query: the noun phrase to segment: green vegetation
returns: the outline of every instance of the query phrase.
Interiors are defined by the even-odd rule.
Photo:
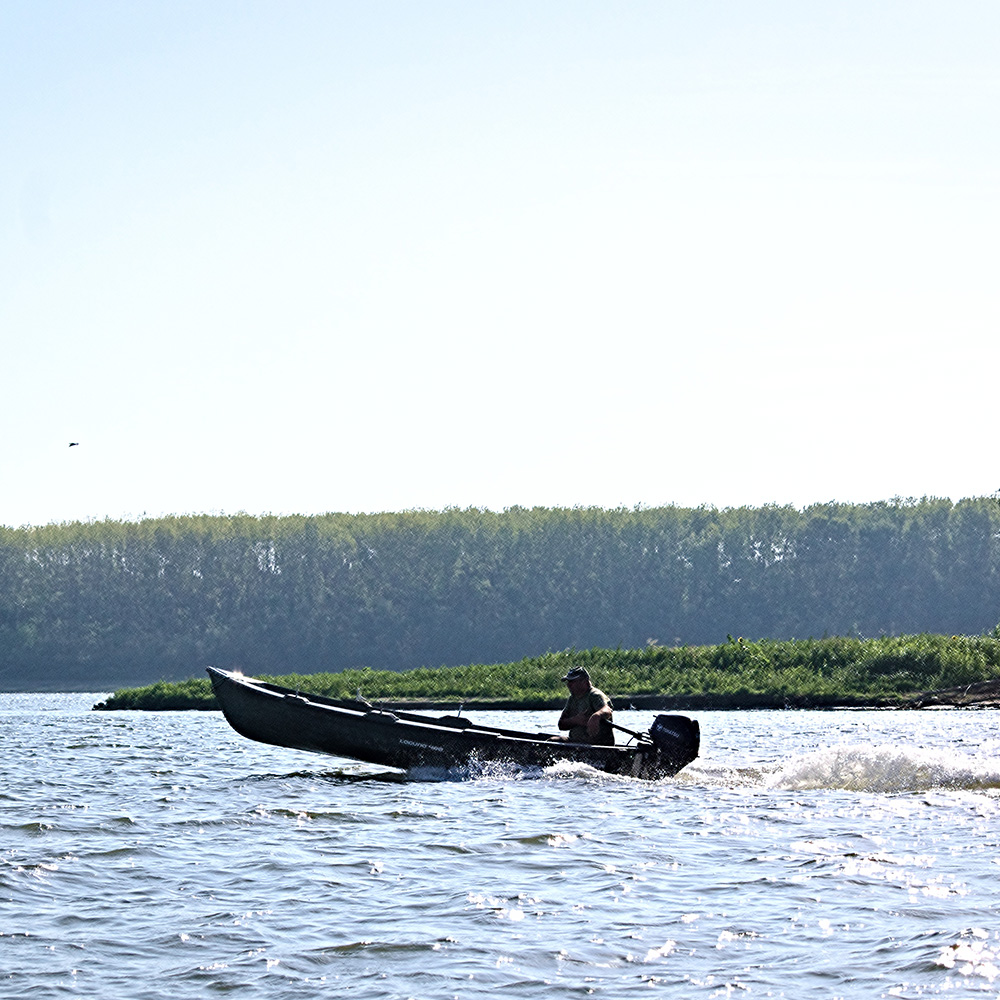
[[[920,635],[869,639],[837,638],[797,641],[747,641],[740,637],[719,645],[671,648],[652,645],[635,649],[570,651],[503,664],[448,667],[398,672],[363,669],[310,675],[297,674],[265,678],[295,689],[341,699],[354,697],[359,689],[368,701],[494,704],[540,708],[562,703],[566,690],[560,679],[570,664],[586,665],[598,685],[614,697],[620,707],[652,697],[671,700],[679,706],[726,707],[820,706],[862,704],[897,705],[914,692],[940,689],[1000,678],[1000,638]],[[97,709],[134,709],[217,708],[207,679],[118,691]]]
[[[642,647],[650,638],[669,648],[720,643],[727,634],[784,638],[823,635],[981,634],[1000,619],[1000,507],[991,499],[899,500],[862,505],[824,504],[809,507],[707,508],[445,510],[370,515],[183,517],[0,529],[0,690],[99,690],[188,677],[206,663],[241,669],[250,674],[339,672],[367,666],[395,670],[513,661],[525,655],[563,649]]]

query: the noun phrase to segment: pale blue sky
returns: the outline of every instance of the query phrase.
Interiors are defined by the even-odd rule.
[[[1000,6],[992,2],[587,2],[135,2],[0,0],[0,329],[3,339],[0,524],[197,512],[301,513],[479,506],[793,503],[990,494],[1000,483],[994,460],[1000,210]]]

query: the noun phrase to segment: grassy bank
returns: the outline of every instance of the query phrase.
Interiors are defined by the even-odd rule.
[[[552,653],[511,663],[418,669],[404,672],[366,669],[306,675],[291,674],[266,678],[293,688],[337,698],[353,698],[359,690],[368,701],[551,708],[565,700],[565,688],[560,679],[570,664],[586,665],[596,684],[614,698],[619,706],[664,704],[682,707],[825,707],[837,705],[901,705],[917,692],[957,687],[1000,678],[1000,638],[921,634],[871,639],[837,638],[751,642],[739,637],[718,645],[667,648],[654,645],[636,649],[597,649]],[[218,708],[206,678],[120,690],[95,708],[161,710]]]

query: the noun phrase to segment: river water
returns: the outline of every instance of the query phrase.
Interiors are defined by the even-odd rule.
[[[103,695],[0,695],[4,771],[0,797],[0,996],[105,1000],[388,998],[478,998],[499,991],[522,998],[662,996],[832,998],[1000,997],[1000,711],[882,712],[700,712],[704,755],[675,779],[647,784],[574,767],[446,780],[253,744],[233,733],[218,713],[94,713],[87,709]],[[481,721],[527,728],[551,727],[550,713],[478,714]],[[616,721],[631,728],[648,727],[651,713],[618,713]]]

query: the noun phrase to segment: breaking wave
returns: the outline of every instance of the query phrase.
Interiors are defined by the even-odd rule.
[[[936,789],[965,790],[1000,789],[1000,760],[980,756],[972,757],[956,751],[908,746],[859,744],[838,746],[818,750],[793,758],[774,772],[763,777],[767,788],[792,790],[825,788],[867,792],[886,793],[927,791]]]

